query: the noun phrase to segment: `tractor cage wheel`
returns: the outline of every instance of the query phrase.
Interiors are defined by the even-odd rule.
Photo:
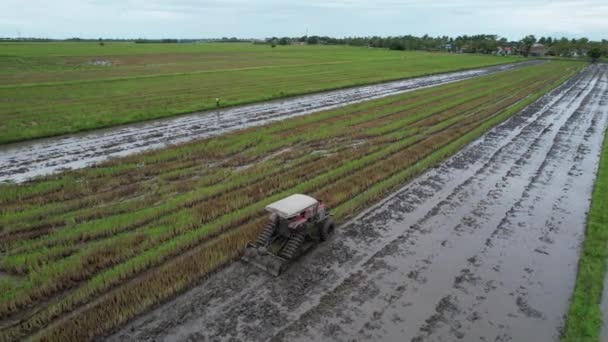
[[[324,220],[319,233],[320,241],[324,242],[328,240],[329,238],[333,233],[335,229],[335,224],[332,218],[329,217]]]
[[[272,220],[270,220],[262,232],[257,238],[255,244],[260,247],[268,245],[271,241],[273,236],[274,236],[277,229],[276,221]]]

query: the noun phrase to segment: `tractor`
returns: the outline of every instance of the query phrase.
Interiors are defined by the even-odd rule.
[[[328,239],[335,229],[335,225],[323,202],[302,194],[295,194],[266,206],[265,210],[269,213],[269,221],[264,229],[254,242],[248,244],[242,259],[275,276],[283,272],[288,264],[314,246]]]

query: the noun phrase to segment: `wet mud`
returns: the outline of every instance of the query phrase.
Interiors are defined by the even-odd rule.
[[[410,79],[320,93],[257,104],[197,113],[170,118],[82,133],[5,145],[0,145],[0,182],[22,182],[37,176],[46,175],[90,166],[115,157],[119,157],[213,136],[236,130],[343,106],[406,92],[418,89],[481,76],[543,62],[534,60],[519,63]]]
[[[590,67],[468,146],[453,157],[405,186],[379,204],[340,227],[332,239],[298,260],[280,277],[274,278],[240,261],[233,263],[178,297],[137,318],[108,338],[112,341],[152,340],[161,341],[247,340],[294,341],[326,340],[451,341],[558,341],[575,280],[577,262],[603,135],[608,117],[608,65]]]

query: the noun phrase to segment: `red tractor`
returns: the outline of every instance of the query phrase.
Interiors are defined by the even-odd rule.
[[[281,200],[268,205],[265,209],[270,213],[269,222],[264,230],[253,243],[248,244],[242,259],[272,274],[277,276],[285,269],[287,264],[317,244],[327,240],[334,230],[335,225],[323,203],[309,196],[299,194],[295,194]]]

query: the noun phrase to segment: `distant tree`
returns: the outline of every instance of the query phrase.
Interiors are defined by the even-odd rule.
[[[402,51],[400,50],[405,50],[405,48],[402,42],[398,41],[399,40],[395,40],[390,43],[389,48],[391,50],[397,50]]]
[[[529,35],[525,37],[520,41],[520,50],[524,56],[524,57],[528,57],[531,48],[534,43],[536,43],[536,39],[534,35]]]
[[[587,55],[590,59],[591,57],[592,62],[595,62],[601,57],[602,53],[599,47],[593,47],[587,51]]]
[[[576,41],[576,43],[575,47],[579,55],[583,55],[588,52],[587,49],[589,43],[589,39],[585,38],[580,38],[580,39]]]
[[[278,40],[275,38],[274,37],[271,41],[271,47],[274,48],[277,46]]]
[[[100,46],[104,46],[105,45],[102,38],[99,38],[98,41]]]
[[[554,39],[552,44],[549,50],[549,54],[557,56],[570,57],[572,53],[572,49],[570,41],[567,38],[563,37],[562,38],[558,40],[557,38]]]
[[[325,36],[278,37],[265,38],[264,44],[287,45],[292,42],[306,42],[311,45],[316,44],[348,45],[397,50],[415,50],[438,51],[444,50],[467,53],[480,53],[487,54],[496,53],[499,46],[509,51],[517,51],[523,55],[528,56],[535,42],[544,43],[548,55],[569,57],[575,55],[585,55],[592,47],[598,47],[602,56],[608,55],[608,40],[596,41],[590,41],[585,38],[578,39],[542,37],[538,40],[533,35],[529,35],[518,41],[510,41],[492,34],[464,35],[455,37],[443,36],[432,37],[426,34],[419,37],[411,35],[381,37],[377,36],[353,37],[336,38]],[[235,38],[224,38],[230,40]]]
[[[315,36],[311,36],[306,39],[307,44],[314,45],[319,43],[319,37]]]

